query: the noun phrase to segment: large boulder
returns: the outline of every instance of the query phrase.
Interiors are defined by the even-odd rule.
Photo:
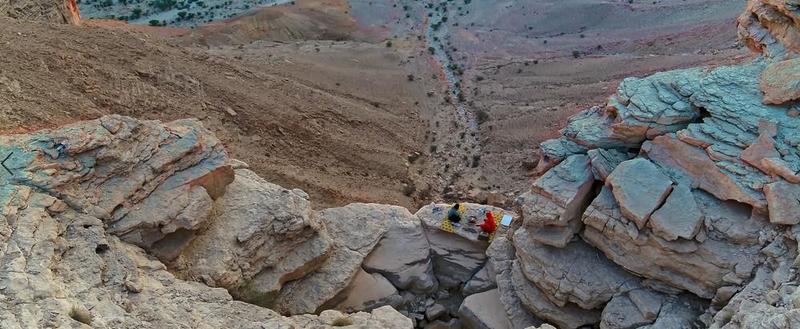
[[[650,216],[664,201],[672,190],[672,182],[669,177],[665,175],[651,162],[641,157],[621,163],[608,177],[607,182],[620,206],[623,215],[630,219],[641,229],[647,222]]]
[[[355,281],[357,274],[362,271],[361,266],[364,260],[373,250],[387,231],[396,223],[403,221],[413,221],[414,219],[407,209],[401,207],[373,204],[351,204],[344,207],[325,209],[316,214],[323,222],[334,243],[334,249],[331,255],[313,272],[303,277],[285,284],[275,298],[271,306],[283,314],[293,314],[316,313],[344,302],[341,298],[347,298],[341,292],[347,289],[351,291],[363,288],[352,286],[369,280]],[[349,306],[355,309],[359,304],[370,308],[378,305],[385,296],[380,295],[377,302],[363,299]]]
[[[185,278],[199,280],[207,284],[228,289],[238,298],[255,304],[267,306],[271,305],[285,282],[302,278],[322,265],[332,252],[333,242],[326,232],[320,219],[313,212],[306,194],[298,190],[289,190],[267,182],[248,169],[237,169],[235,181],[228,187],[226,194],[217,200],[210,225],[200,236],[193,240],[181,255],[170,266]]]
[[[388,230],[371,253],[367,256],[362,265],[365,270],[371,273],[380,273],[395,286],[400,289],[407,290],[418,293],[429,293],[435,290],[438,285],[433,269],[430,246],[422,227],[421,221],[415,217],[409,216],[401,218],[392,222]]]
[[[595,182],[588,156],[579,154],[570,156],[536,180],[531,191],[520,196],[517,201],[526,225],[535,241],[557,247],[564,247],[582,227],[581,215],[592,199]]]
[[[554,324],[561,328],[574,329],[585,326],[597,324],[600,320],[601,316],[600,312],[596,310],[586,310],[572,303],[565,303],[561,305],[557,305],[550,300],[549,295],[528,279],[521,268],[521,261],[514,261],[508,274],[514,291],[520,300],[523,307],[539,318]]]
[[[487,291],[471,295],[466,298],[459,309],[459,317],[461,321],[467,328],[476,329],[512,329],[507,319],[502,305],[500,301],[500,296],[497,289]]]
[[[751,0],[739,21],[739,33],[746,44],[765,56],[737,65],[676,70],[639,78],[625,78],[605,105],[592,107],[570,118],[558,138],[542,143],[541,176],[534,182],[532,190],[516,199],[524,220],[507,239],[498,240],[511,247],[489,249],[490,264],[496,267],[496,283],[507,314],[526,314],[508,309],[522,307],[539,318],[562,327],[598,326],[602,328],[680,328],[706,326],[725,329],[791,327],[800,321],[797,275],[790,264],[797,264],[798,219],[800,215],[800,133],[797,54],[800,49],[799,1]],[[588,193],[577,193],[585,168],[589,168],[593,180],[603,181],[602,189],[587,188]],[[584,199],[580,207],[568,208],[571,201]],[[577,212],[581,223],[573,221]]]
[[[470,216],[482,221],[485,211],[491,211],[497,213],[504,213],[502,209],[489,206],[468,203],[464,203],[461,225],[451,232],[442,229],[442,223],[451,205],[443,204],[434,204],[425,206],[415,214],[422,222],[431,250],[435,275],[443,288],[461,287],[473,277],[483,266],[486,261],[485,251],[489,243],[478,238],[479,228],[468,223]]]

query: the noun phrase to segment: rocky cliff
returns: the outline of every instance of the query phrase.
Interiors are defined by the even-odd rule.
[[[516,213],[478,204],[463,204],[463,217],[480,217],[488,211],[515,217],[510,227],[502,227],[491,244],[480,239],[474,227],[465,224],[452,230],[443,221],[448,205],[430,204],[413,214],[405,208],[378,204],[356,204],[315,211],[306,192],[269,183],[248,169],[248,165],[230,158],[221,142],[197,120],[187,119],[165,123],[113,116],[25,134],[0,136],[0,321],[4,328],[70,327],[75,328],[414,328],[526,328],[534,326],[566,328],[800,328],[800,294],[797,271],[800,212],[800,126],[797,3],[792,1],[752,0],[739,21],[740,36],[759,56],[739,65],[684,69],[624,80],[605,106],[592,107],[570,119],[559,138],[542,143],[543,157],[537,168],[541,173],[528,192],[518,197]]]
[[[761,56],[740,65],[697,68],[658,73],[648,77],[625,79],[605,106],[590,108],[571,118],[558,139],[547,141],[540,146],[545,155],[537,168],[542,174],[528,192],[517,199],[523,221],[519,228],[496,241],[488,251],[501,298],[513,327],[524,327],[544,320],[565,329],[597,324],[601,328],[792,328],[800,326],[800,292],[797,288],[798,224],[800,220],[800,111],[798,44],[798,1],[752,0],[738,21],[741,39]]]
[[[0,271],[1,320],[11,328],[58,327],[133,328],[210,327],[316,328],[330,326],[350,326],[360,328],[404,328],[454,325],[461,314],[472,314],[484,304],[461,306],[465,296],[494,291],[493,275],[486,267],[488,242],[479,240],[477,230],[467,224],[450,233],[441,229],[447,205],[430,204],[413,214],[403,207],[374,204],[356,204],[314,211],[307,193],[271,184],[247,169],[247,164],[229,158],[221,142],[195,119],[164,123],[117,116],[108,116],[55,129],[1,137],[0,208],[0,255],[4,264]],[[463,204],[464,217],[481,216],[487,211],[515,215],[490,206]],[[493,303],[500,321],[504,320],[502,306],[496,298]],[[489,321],[473,315],[476,324]]]
[[[312,312],[347,286],[357,274],[363,255],[390,226],[376,223],[373,230],[353,238],[353,248],[324,229],[325,221],[343,220],[341,214],[323,216],[311,212],[304,192],[287,190],[265,182],[230,159],[219,141],[195,120],[183,120],[165,124],[116,116],[111,116],[54,130],[0,137],[0,151],[3,155],[0,176],[0,255],[3,264],[0,270],[0,320],[4,328],[79,327],[108,328],[313,328],[349,325],[360,328],[411,328],[413,322],[390,307],[374,306],[369,313],[343,314],[334,310],[315,315],[284,317],[269,309],[235,300],[232,296],[259,304],[277,297],[272,292],[286,292],[285,305],[289,311]],[[282,284],[302,278],[306,280],[330,280],[319,285],[303,285],[304,289],[316,289],[327,283],[325,292],[281,289]],[[395,208],[376,208],[373,216],[409,215]],[[386,280],[375,273],[375,280]]]

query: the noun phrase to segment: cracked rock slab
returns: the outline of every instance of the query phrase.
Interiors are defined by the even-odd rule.
[[[639,229],[643,228],[650,216],[666,199],[672,189],[672,180],[664,174],[651,162],[643,158],[635,158],[621,163],[608,177],[607,184],[612,187],[612,192],[619,203],[622,214],[634,221]]]

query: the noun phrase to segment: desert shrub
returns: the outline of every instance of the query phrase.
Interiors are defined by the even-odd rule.
[[[154,7],[162,11],[165,11],[173,8],[176,4],[176,0],[155,0],[150,4]]]
[[[478,123],[478,124],[482,124],[488,121],[489,119],[489,114],[484,110],[479,110],[476,114],[476,119]]]
[[[73,305],[69,312],[69,317],[76,321],[80,322],[87,325],[90,325],[92,321],[92,316],[84,309],[79,308]]]
[[[130,19],[137,19],[141,17],[142,13],[142,9],[140,8],[134,8],[132,11],[131,16],[130,14]]]
[[[348,317],[339,317],[332,322],[331,325],[335,327],[342,327],[349,326],[354,324],[352,320]]]

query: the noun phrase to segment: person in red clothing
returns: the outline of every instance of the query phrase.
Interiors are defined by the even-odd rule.
[[[490,234],[496,231],[497,227],[496,228],[496,223],[494,219],[493,213],[487,210],[486,214],[486,218],[482,224],[480,226],[483,232]]]

